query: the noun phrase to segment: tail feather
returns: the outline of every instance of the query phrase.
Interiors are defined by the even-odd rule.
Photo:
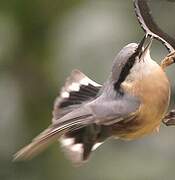
[[[82,124],[82,119],[83,119],[89,116],[88,114],[88,116],[84,116],[75,118],[70,120],[67,122],[60,123],[59,125],[52,125],[50,126],[36,137],[33,139],[31,143],[20,150],[14,155],[14,159],[15,161],[26,160],[32,159],[33,157],[37,155],[44,150],[52,143],[59,139],[63,134],[69,131],[71,132],[72,131],[81,128],[85,126],[83,122]]]
[[[89,158],[93,150],[94,151],[106,138],[106,137],[102,140],[100,140],[101,133],[100,128],[101,127],[94,124],[90,124],[92,125],[87,126],[69,133],[64,134],[59,140],[63,149],[64,152],[68,159],[76,166],[80,166],[84,164]]]
[[[71,132],[84,127],[89,124],[89,121],[88,121],[84,119],[90,118],[91,114],[87,114],[87,110],[75,112],[79,107],[80,109],[81,104],[92,99],[96,97],[101,87],[101,85],[100,85],[88,78],[88,77],[78,70],[74,70],[69,77],[61,91],[60,95],[56,100],[54,105],[53,116],[52,122],[53,124],[35,138],[33,139],[31,143],[20,150],[14,155],[14,160],[27,160],[32,158],[44,150],[53,142],[57,140],[62,136],[68,132]]]
[[[27,160],[31,159],[38,154],[44,150],[53,142],[61,135],[57,134],[50,136],[48,135],[51,133],[51,129],[49,128],[47,129],[38,136],[37,138],[33,139],[33,141],[31,143],[20,150],[15,154],[13,159],[14,161]],[[41,138],[40,136],[41,134]]]

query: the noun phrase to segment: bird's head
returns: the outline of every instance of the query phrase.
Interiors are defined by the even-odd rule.
[[[112,78],[115,83],[115,89],[116,89],[120,88],[121,83],[123,83],[126,79],[130,78],[129,79],[133,80],[140,76],[140,72],[141,73],[149,68],[149,64],[155,63],[151,58],[149,49],[150,49],[152,42],[152,38],[149,39],[149,41],[145,47],[144,46],[145,42],[148,40],[148,36],[147,38],[146,34],[139,44],[133,43],[131,43],[122,48],[122,49],[115,58],[112,70]]]

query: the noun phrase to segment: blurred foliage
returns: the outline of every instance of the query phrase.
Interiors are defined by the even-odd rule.
[[[0,113],[0,179],[7,180],[13,180],[76,179],[125,179],[143,179],[174,179],[174,173],[173,168],[175,164],[174,150],[175,146],[174,140],[175,132],[175,128],[162,128],[160,134],[152,135],[133,142],[111,141],[99,148],[88,164],[80,168],[75,168],[71,166],[70,162],[66,160],[63,154],[56,144],[52,146],[40,156],[28,162],[12,163],[12,156],[20,147],[28,142],[50,123],[53,102],[63,84],[66,77],[72,69],[77,68],[81,69],[89,76],[101,82],[105,81],[115,54],[119,51],[121,47],[130,42],[136,42],[140,40],[143,34],[134,14],[132,1],[128,0],[124,1],[120,0],[66,0],[36,0],[32,1],[26,0],[13,0],[9,2],[1,0],[0,5]],[[169,20],[175,11],[174,3],[163,1],[159,2],[155,1],[151,3],[152,11],[157,21],[162,27],[173,35],[175,24]],[[152,56],[159,61],[168,53],[161,44],[155,41],[152,50]],[[174,76],[173,66],[167,72],[170,78]],[[174,88],[174,83],[172,78],[171,83]],[[172,97],[174,101],[174,90]]]

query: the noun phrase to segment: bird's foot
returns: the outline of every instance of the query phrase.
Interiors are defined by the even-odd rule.
[[[166,126],[174,126],[175,124],[175,109],[172,110],[166,115],[162,121]]]
[[[164,69],[174,63],[175,63],[175,51],[171,53],[166,56],[161,62],[161,67]]]

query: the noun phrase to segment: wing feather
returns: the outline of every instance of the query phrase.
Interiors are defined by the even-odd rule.
[[[78,70],[73,70],[71,74],[67,79],[65,84],[61,91],[60,96],[56,98],[54,105],[53,116],[53,122],[66,114],[79,107],[80,107],[81,104],[92,99],[96,97],[101,87],[101,85],[95,82]]]
[[[31,143],[20,150],[14,155],[14,160],[26,160],[31,159],[38,154],[44,150],[52,143],[61,137],[64,133],[73,131],[74,130],[81,128],[85,126],[84,120],[92,115],[85,115],[70,119],[61,123],[58,124],[60,125],[54,125],[54,124],[50,126],[36,137],[36,138],[33,139]]]

